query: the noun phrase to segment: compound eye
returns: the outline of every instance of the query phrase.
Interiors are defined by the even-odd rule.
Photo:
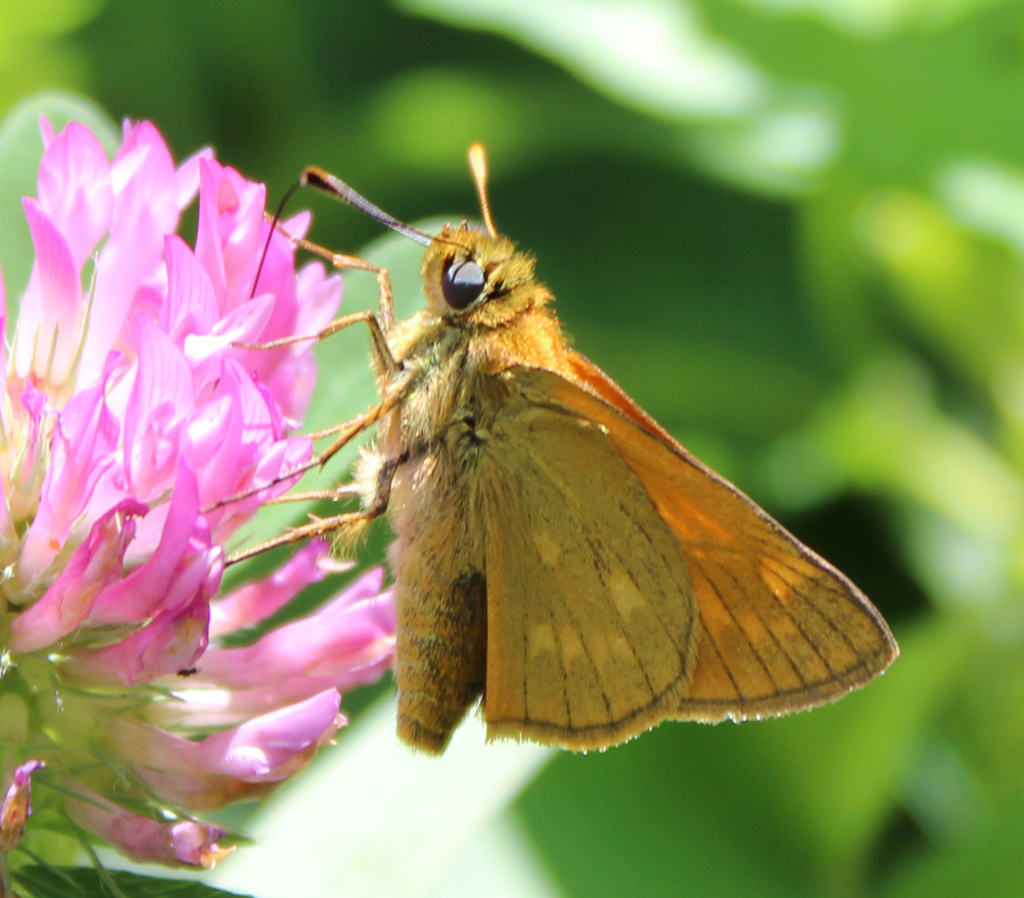
[[[449,306],[455,310],[464,310],[477,300],[482,293],[486,282],[486,276],[481,267],[474,260],[468,259],[451,265],[444,273],[441,286],[442,295]]]

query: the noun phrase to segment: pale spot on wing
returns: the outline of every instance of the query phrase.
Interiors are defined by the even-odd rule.
[[[647,604],[633,580],[628,574],[622,571],[615,571],[609,577],[607,583],[611,597],[623,619],[628,620],[633,614],[647,606]]]
[[[636,665],[637,661],[635,650],[627,638],[621,633],[614,632],[609,635],[609,646],[612,657],[617,663],[621,664]]]
[[[767,559],[762,557],[762,564],[759,571],[760,578],[778,600],[787,605],[790,601],[792,589],[791,585],[780,577],[778,573],[767,563]]]
[[[533,532],[533,540],[542,563],[549,567],[556,567],[562,562],[562,551],[559,543],[548,528],[542,527]]]
[[[818,568],[794,553],[787,554],[784,562],[767,554],[761,553],[759,557],[759,575],[779,600],[785,603],[790,602],[796,589],[810,581],[817,580],[821,575]]]
[[[568,668],[585,656],[586,651],[579,635],[575,628],[567,626],[562,628],[560,636],[561,655],[564,667]]]
[[[533,626],[530,632],[528,645],[531,659],[535,659],[543,654],[555,655],[556,646],[553,629],[549,623],[540,623]]]

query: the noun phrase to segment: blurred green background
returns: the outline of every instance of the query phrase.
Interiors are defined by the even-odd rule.
[[[468,752],[485,752],[479,771],[468,760],[425,762],[364,747],[391,743],[392,711],[360,714],[335,751],[301,780],[330,812],[303,807],[302,859],[268,839],[227,863],[223,879],[269,855],[301,895],[856,896],[1024,895],[1024,814],[1024,554],[1024,3],[996,0],[404,0],[384,3],[48,0],[0,6],[0,109],[44,88],[64,88],[92,98],[112,116],[153,119],[180,159],[205,144],[279,198],[306,162],[325,165],[399,218],[477,214],[464,151],[476,139],[490,150],[492,206],[499,228],[534,252],[574,341],[670,430],[860,584],[889,619],[904,654],[885,677],[837,705],[788,719],[719,728],[670,724],[606,754],[534,756],[518,767],[473,731]],[[380,234],[372,220],[308,196],[318,241],[354,253]],[[0,252],[10,296],[19,292],[17,202],[0,195]],[[396,262],[400,308],[416,308],[416,251],[390,242],[378,250]],[[342,335],[328,367],[363,366],[366,337]],[[348,274],[346,303],[373,302],[373,279]],[[345,791],[371,762],[384,763],[374,789]],[[333,864],[330,888],[317,886],[306,865]],[[327,791],[330,764],[343,764],[342,787]],[[326,374],[321,396],[349,390]],[[373,400],[364,383],[354,407]],[[394,862],[363,863],[374,851]]]

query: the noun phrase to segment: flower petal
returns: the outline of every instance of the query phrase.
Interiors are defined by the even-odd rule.
[[[31,799],[31,775],[38,770],[45,768],[46,764],[35,758],[15,768],[13,780],[0,807],[0,851],[10,851],[19,845],[23,837],[28,819],[32,814]]]
[[[76,360],[84,315],[84,307],[77,266],[70,246],[58,226],[52,221],[39,203],[27,197],[23,202],[36,254],[36,261],[23,299],[15,334],[15,370],[19,376],[25,378],[32,374],[40,380],[60,385],[66,381]]]
[[[94,524],[87,539],[78,547],[57,578],[40,599],[13,619],[10,631],[9,650],[16,652],[37,651],[51,645],[75,630],[85,622],[98,596],[113,584],[120,584],[123,574],[123,561],[126,550],[135,535],[135,518],[146,513],[146,506],[133,500],[127,500],[109,511]]]
[[[98,596],[90,616],[94,623],[111,625],[148,621],[161,611],[172,611],[188,605],[198,593],[213,595],[223,573],[223,548],[212,544],[208,528],[199,512],[197,487],[194,474],[183,464],[178,467],[175,489],[169,506],[150,511],[139,524],[139,532],[153,520],[162,524],[158,542],[145,561]],[[148,545],[151,539],[136,538],[125,557],[130,558],[141,542]]]
[[[72,794],[66,800],[66,808],[73,820],[81,827],[98,835],[131,859],[146,863],[158,863],[170,866],[189,866],[210,869],[234,850],[233,846],[223,848],[218,843],[227,833],[219,827],[186,820],[163,822],[131,813],[79,784],[72,784],[69,790]]]
[[[310,761],[320,747],[328,743],[345,720],[339,713],[340,697],[336,690],[328,689],[304,701],[259,717],[196,742],[181,738],[161,729],[122,717],[112,720],[106,735],[107,752],[133,767],[135,774],[165,800],[193,808],[204,809],[219,807],[231,801],[264,795],[272,785],[290,776]]]
[[[39,498],[39,507],[25,538],[18,573],[22,581],[38,577],[69,539],[73,529],[92,525],[96,515],[86,515],[87,505],[101,481],[107,481],[102,497],[108,510],[112,499],[118,502],[124,497],[124,485],[117,445],[120,436],[118,424],[105,403],[106,376],[101,383],[71,397],[57,421],[50,447],[51,457]]]
[[[209,649],[204,657],[198,682],[234,688],[270,687],[296,678],[327,677],[340,689],[365,681],[367,675],[376,678],[390,664],[394,647],[394,614],[390,593],[379,593],[383,573],[378,568],[360,578],[340,595],[308,618],[278,627],[247,647]]]
[[[303,589],[310,584],[321,581],[327,572],[339,571],[339,566],[330,559],[328,544],[322,540],[316,540],[301,548],[283,565],[266,578],[244,585],[215,603],[211,611],[210,636],[216,636],[239,629],[254,626],[283,607]]]
[[[69,679],[94,685],[135,685],[152,681],[177,671],[191,668],[206,648],[209,617],[209,596],[200,590],[185,607],[159,611],[149,623],[114,644],[95,649],[77,649],[67,652],[62,671]]]
[[[72,122],[48,142],[41,162],[37,182],[39,205],[58,231],[64,234],[69,244],[73,270],[77,276],[84,262],[108,229],[113,205],[113,194],[109,163],[102,146],[89,129],[78,123]]]

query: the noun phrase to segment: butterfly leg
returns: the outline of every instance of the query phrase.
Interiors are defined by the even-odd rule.
[[[230,555],[226,561],[227,565],[235,564],[272,549],[306,540],[332,536],[335,542],[345,543],[357,540],[371,523],[387,511],[390,499],[391,485],[399,460],[388,460],[380,468],[373,497],[367,507],[358,511],[346,512],[322,518],[312,515],[309,523],[288,529],[278,536]],[[329,499],[338,501],[360,495],[360,490],[356,484],[343,484],[334,490],[314,491],[301,498]]]
[[[398,378],[387,388],[381,402],[361,415],[311,436],[317,438],[335,433],[339,434],[330,445],[307,461],[283,472],[267,483],[260,484],[242,492],[220,500],[201,510],[205,513],[255,495],[284,481],[325,465],[337,452],[394,408],[405,396],[412,384],[412,377],[405,375]],[[334,493],[336,498],[344,498],[329,490],[325,493]],[[263,544],[256,549],[263,551]],[[277,501],[287,500],[282,497]]]
[[[401,364],[394,359],[385,336],[394,323],[394,306],[392,282],[388,270],[354,256],[334,252],[311,241],[285,234],[295,247],[304,249],[327,260],[334,268],[371,271],[376,273],[379,287],[379,315],[367,310],[346,314],[330,322],[314,334],[294,335],[267,342],[253,343],[239,342],[234,345],[242,348],[267,350],[309,341],[318,342],[356,323],[365,322],[370,330],[373,352],[382,369],[393,379],[401,370]]]

